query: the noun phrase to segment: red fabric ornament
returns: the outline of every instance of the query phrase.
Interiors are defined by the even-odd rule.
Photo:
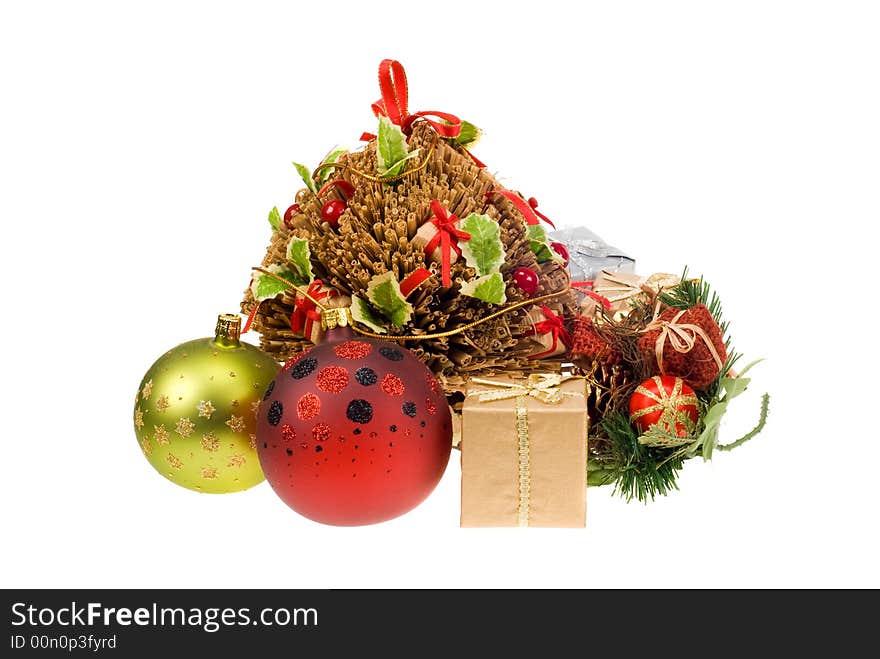
[[[693,389],[680,378],[669,376],[656,376],[641,383],[631,397],[629,403],[630,420],[643,432],[658,424],[664,432],[682,437],[688,436],[698,420],[698,400]]]
[[[414,508],[432,492],[446,469],[451,449],[452,425],[449,407],[433,375],[410,351],[386,341],[355,336],[349,328],[329,329],[322,343],[288,365],[269,388],[259,411],[257,425],[257,451],[268,482],[284,502],[301,514],[320,523],[344,526],[370,524],[389,520]]]
[[[686,310],[668,308],[650,323],[638,343],[639,350],[653,371],[661,374],[680,377],[697,390],[705,389],[716,379],[727,357],[722,332],[706,305],[700,304]]]
[[[588,360],[601,362],[611,366],[620,363],[622,356],[618,348],[601,336],[592,320],[587,317],[580,316],[574,320],[574,330],[572,340],[571,354],[572,358],[584,358]]]

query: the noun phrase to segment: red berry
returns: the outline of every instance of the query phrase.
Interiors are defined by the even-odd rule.
[[[338,224],[338,220],[345,210],[347,205],[345,201],[339,200],[330,200],[323,205],[322,212],[322,219],[329,223],[334,229]]]
[[[524,267],[519,267],[514,270],[513,275],[513,279],[515,283],[526,295],[531,296],[538,290],[539,284],[539,279],[537,274],[531,269]]]
[[[295,203],[289,207],[288,207],[283,216],[283,221],[286,227],[289,229],[293,228],[291,222],[293,215],[299,212],[299,205]]]
[[[567,267],[570,257],[567,249],[563,243],[557,242],[552,242],[550,246],[552,249],[564,259],[564,265]]]

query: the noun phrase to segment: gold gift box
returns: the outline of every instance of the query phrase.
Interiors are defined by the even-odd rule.
[[[537,374],[526,380],[496,379],[490,380],[474,379],[470,381],[462,411],[461,468],[461,527],[584,527],[586,510],[588,420],[586,398],[586,382],[582,379],[566,379],[559,375]]]

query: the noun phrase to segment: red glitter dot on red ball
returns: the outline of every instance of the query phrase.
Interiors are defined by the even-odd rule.
[[[436,406],[434,402],[429,399],[425,399],[425,408],[428,413],[432,415],[436,413]]]
[[[297,415],[302,420],[312,419],[320,413],[321,403],[317,395],[310,393],[306,393],[297,401]]]
[[[331,431],[330,426],[326,423],[318,423],[312,428],[312,433],[314,440],[319,442],[323,442],[329,439]]]
[[[309,447],[309,443],[307,442],[301,442],[300,444],[301,448],[306,449],[310,448]]]
[[[340,358],[356,360],[365,358],[372,351],[372,346],[368,343],[357,341],[347,341],[334,347],[335,354]]]
[[[286,362],[282,368],[280,372],[286,372],[306,356],[306,355],[311,349],[311,347],[304,350],[295,357]]]
[[[432,393],[436,395],[440,395],[440,387],[438,381],[433,375],[429,374],[426,377],[426,381]]]
[[[317,376],[317,388],[323,392],[332,393],[338,393],[345,389],[349,383],[349,375],[346,368],[338,366],[329,366],[322,369]]]
[[[293,428],[290,424],[284,424],[281,429],[281,433],[282,439],[286,442],[290,442],[295,440],[296,436],[295,430]]]
[[[395,396],[402,395],[405,390],[405,386],[402,380],[398,377],[389,373],[384,376],[381,382],[380,387],[384,393],[390,396]]]

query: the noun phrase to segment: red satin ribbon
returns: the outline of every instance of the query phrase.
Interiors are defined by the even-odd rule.
[[[582,293],[599,303],[609,311],[611,308],[611,303],[609,299],[593,291],[594,281],[572,281],[569,286],[577,289]]]
[[[530,356],[529,359],[538,359],[544,356],[552,355],[557,349],[559,340],[561,339],[566,348],[570,348],[572,343],[571,338],[564,325],[564,321],[561,315],[557,315],[547,305],[542,305],[541,311],[546,319],[534,324],[534,334],[552,334],[552,343],[550,348],[546,351]]]
[[[291,328],[294,333],[303,335],[307,339],[311,333],[311,323],[321,321],[321,314],[315,302],[303,295],[297,295],[294,300],[295,307],[290,319]],[[326,291],[322,291],[323,284],[321,280],[316,279],[308,286],[307,293],[317,301],[337,295],[337,291],[333,289]]]
[[[403,67],[397,60],[385,59],[379,64],[379,85],[382,98],[371,105],[375,116],[386,116],[406,134],[410,134],[413,121],[423,117],[441,137],[452,138],[457,137],[461,130],[461,120],[456,116],[448,113],[437,111],[423,111],[409,114],[408,105],[408,89],[406,75]],[[426,117],[435,117],[442,121],[436,121]]]
[[[508,190],[493,190],[486,193],[486,198],[488,199],[497,194],[503,196],[511,201],[523,216],[527,224],[531,225],[535,225],[539,224],[539,217],[555,229],[554,223],[543,214],[536,210],[538,203],[534,196],[527,201],[515,192]]]
[[[441,252],[441,262],[442,284],[447,287],[451,286],[451,251],[454,250],[458,256],[461,256],[461,251],[457,244],[458,240],[470,240],[471,237],[469,233],[457,229],[454,225],[459,219],[456,215],[449,213],[436,199],[431,201],[431,205],[434,215],[428,221],[435,225],[438,231],[427,243],[424,250],[426,255],[430,255],[439,245]]]
[[[426,268],[420,267],[415,270],[406,277],[404,279],[400,284],[401,294],[406,298],[425,281],[432,276],[430,271]]]

